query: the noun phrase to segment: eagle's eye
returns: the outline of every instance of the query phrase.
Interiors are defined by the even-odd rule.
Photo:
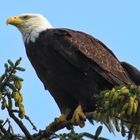
[[[25,20],[29,19],[29,16],[27,15],[20,17]]]

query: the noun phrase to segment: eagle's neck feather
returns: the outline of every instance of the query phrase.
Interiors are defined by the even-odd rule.
[[[23,40],[24,42],[28,44],[30,41],[34,43],[39,36],[40,32],[41,32],[47,29],[53,28],[51,24],[46,20],[42,21],[36,21],[31,24],[31,23],[26,24],[20,28],[21,34],[22,32]]]

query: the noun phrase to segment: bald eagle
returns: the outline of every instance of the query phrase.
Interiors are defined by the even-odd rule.
[[[39,14],[23,14],[18,16],[12,16],[7,19],[7,23],[15,26],[19,29],[22,34],[26,50],[27,55],[39,78],[43,82],[45,89],[47,89],[53,97],[57,104],[61,112],[60,120],[65,119],[72,120],[73,123],[78,124],[85,119],[85,112],[95,111],[94,110],[96,107],[96,102],[95,97],[99,94],[101,90],[110,89],[117,85],[126,85],[133,83],[133,78],[130,77],[129,73],[131,73],[128,69],[123,67],[124,66],[120,62],[111,50],[105,46],[102,42],[90,35],[83,32],[77,31],[71,29],[61,28],[53,28],[52,26],[45,17]]]

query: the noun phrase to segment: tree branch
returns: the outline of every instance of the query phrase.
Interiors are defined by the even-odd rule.
[[[25,115],[25,119],[30,123],[33,128],[33,130],[38,131],[36,126],[34,124],[29,117],[30,116]],[[19,113],[19,111],[17,110],[11,110],[11,112],[15,113]]]
[[[7,108],[9,115],[18,125],[21,129],[25,135],[28,140],[33,140],[33,139],[27,128],[26,128],[22,122],[22,121],[19,120],[9,108]]]
[[[10,137],[11,136],[9,132],[4,128],[2,124],[0,124],[0,129],[4,135]]]
[[[72,125],[73,125],[70,120],[66,120],[68,121],[64,121],[53,126],[49,129],[43,130],[38,133],[33,135],[34,139],[35,140],[39,140],[43,138],[48,138],[56,132],[66,127],[68,127]],[[89,119],[93,118],[93,112],[87,112],[89,113],[85,113],[86,117]]]

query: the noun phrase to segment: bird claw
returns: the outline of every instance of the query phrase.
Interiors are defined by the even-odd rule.
[[[48,124],[50,125],[46,128],[50,130],[51,128],[62,122],[66,121],[66,116],[67,115],[63,114],[59,117],[54,119],[54,121],[50,124]]]
[[[66,116],[67,115],[63,114],[58,118],[55,118],[54,122],[59,123],[64,122],[62,121],[66,121]]]
[[[80,104],[75,110],[73,116],[71,120],[71,123],[75,125],[79,125],[81,128],[84,127],[86,119],[86,117]]]

